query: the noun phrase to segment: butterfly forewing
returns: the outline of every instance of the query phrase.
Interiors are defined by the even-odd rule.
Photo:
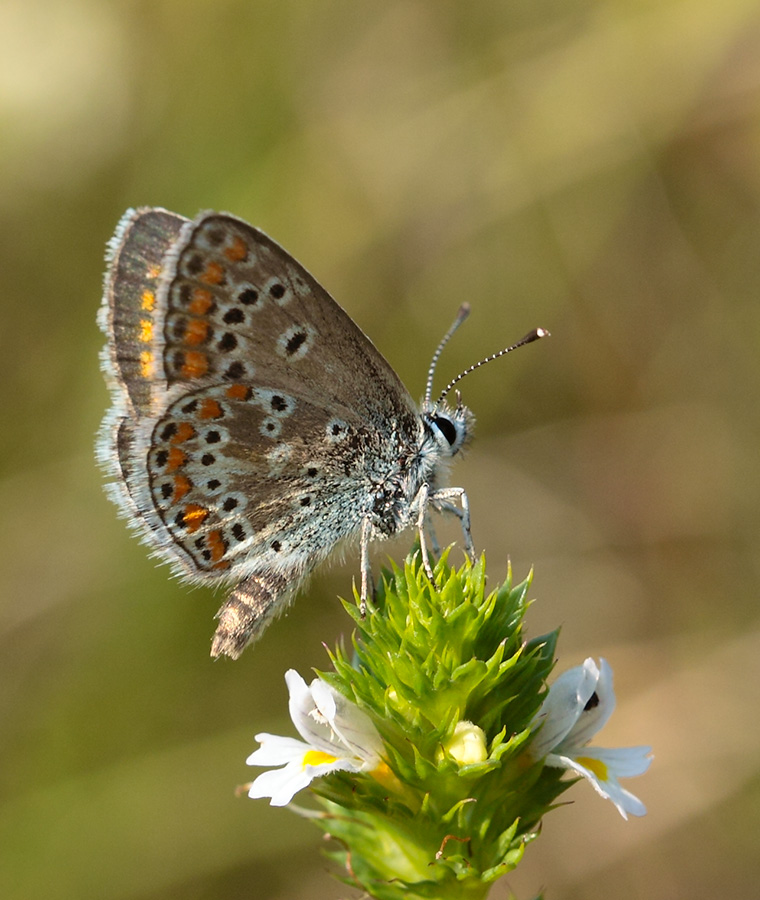
[[[344,311],[302,266],[266,235],[241,220],[222,214],[208,213],[185,226],[167,264],[168,276],[162,289],[166,296],[166,316],[163,329],[165,369],[169,383],[193,384],[256,380],[260,383],[292,384],[294,390],[312,389],[333,402],[345,405],[380,428],[390,427],[402,409],[412,419],[418,415],[412,399],[388,363]],[[377,386],[377,390],[358,395],[355,387],[357,375]]]

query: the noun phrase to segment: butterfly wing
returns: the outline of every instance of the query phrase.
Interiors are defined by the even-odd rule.
[[[198,389],[177,399],[153,428],[146,456],[149,490],[140,504],[148,507],[153,530],[171,536],[173,560],[181,565],[183,574],[206,582],[280,569],[294,581],[321,561],[338,541],[356,532],[367,510],[366,452],[372,439],[363,423],[349,410],[331,405],[328,410],[319,394],[303,389],[297,394],[270,384],[259,386],[254,375],[251,385],[237,382]]]
[[[165,406],[166,383],[158,374],[162,362],[156,356],[156,336],[159,330],[157,293],[162,278],[165,257],[178,238],[188,219],[159,208],[126,211],[108,245],[104,294],[97,322],[109,340],[101,353],[101,365],[112,394],[112,404],[102,423],[96,449],[98,461],[111,480],[107,487],[108,492],[121,511],[147,540],[139,508],[132,491],[145,470],[133,454],[138,422],[159,414]]]
[[[266,235],[230,215],[206,213],[191,222],[159,209],[128,214],[117,232],[106,289],[104,325],[110,338],[108,364],[117,372],[117,402],[106,426],[112,438],[100,455],[127,490],[127,507],[146,540],[184,576],[210,582],[274,571],[295,582],[323,558],[341,538],[356,531],[370,501],[368,482],[381,477],[372,468],[397,467],[399,454],[419,441],[420,419],[411,397],[380,353],[339,306],[303,268]]]
[[[179,237],[186,218],[159,208],[128,210],[122,218],[108,247],[104,295],[97,323],[109,339],[102,355],[103,368],[114,395],[114,404],[121,414],[136,418],[153,415],[160,411],[166,384],[158,375],[161,361],[155,357],[155,340],[159,330],[159,311],[157,295],[164,271],[164,259]]]
[[[392,368],[346,313],[301,265],[264,233],[228,214],[205,213],[184,227],[166,260],[166,275],[159,293],[159,307],[165,311],[162,329],[164,373],[169,390],[176,384],[187,386],[223,382],[250,381],[254,374],[259,381],[288,382],[301,387],[325,389],[327,399],[355,410],[359,417],[381,428],[402,409],[416,417],[415,405]],[[373,386],[372,390],[356,391],[357,381]]]

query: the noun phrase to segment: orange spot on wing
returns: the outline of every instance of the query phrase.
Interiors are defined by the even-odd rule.
[[[182,450],[177,447],[172,447],[169,451],[167,461],[167,472],[171,473],[184,466],[187,460],[187,456]]]
[[[221,531],[217,530],[210,531],[206,538],[206,543],[211,555],[211,560],[216,563],[223,558],[226,551],[226,546]]]
[[[209,514],[209,509],[196,504],[190,504],[183,510],[182,520],[185,527],[191,532],[195,532],[203,523]]]
[[[235,236],[231,245],[224,250],[224,254],[227,259],[232,262],[238,262],[244,260],[247,255],[247,248],[245,242],[239,236]]]
[[[147,276],[153,279],[158,278],[162,270],[160,265],[153,264],[149,266],[147,270]]]
[[[190,490],[192,486],[190,480],[185,476],[181,474],[177,474],[174,479],[173,502],[179,502]]]
[[[152,342],[154,329],[152,321],[145,319],[140,319],[140,329],[139,340],[144,343],[148,343]]]
[[[154,357],[152,352],[146,350],[140,353],[140,372],[143,378],[149,379],[153,376],[155,368],[154,361]]]
[[[229,386],[226,391],[227,397],[234,400],[247,400],[250,394],[250,388],[243,384],[236,383]]]
[[[188,422],[181,422],[178,426],[176,431],[171,439],[172,443],[179,444],[184,442],[194,437],[196,432],[192,425]]]
[[[196,351],[192,351],[185,354],[184,362],[181,368],[182,375],[186,378],[193,378],[203,376],[208,370],[208,358],[204,353]]]
[[[206,266],[204,272],[200,275],[199,280],[207,284],[214,285],[220,284],[224,279],[224,269],[219,263],[211,261]]]
[[[217,400],[211,398],[207,398],[202,401],[199,416],[202,419],[222,418],[223,412],[221,405]]]
[[[195,288],[192,293],[192,297],[188,307],[189,312],[195,315],[202,316],[206,314],[213,305],[213,297],[210,291],[204,288]]]
[[[153,311],[155,307],[155,300],[156,300],[154,292],[149,290],[144,290],[141,296],[141,308],[145,311]]]
[[[194,318],[187,321],[183,336],[183,340],[187,344],[196,346],[202,343],[207,339],[209,331],[209,323],[202,319]]]

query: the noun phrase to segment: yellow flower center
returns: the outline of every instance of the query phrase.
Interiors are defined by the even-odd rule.
[[[598,759],[586,757],[576,757],[576,762],[593,773],[600,781],[605,782],[608,780],[608,769],[607,765]]]
[[[304,755],[302,762],[302,766],[304,769],[308,765],[315,766],[335,762],[338,758],[325,752],[316,750],[309,750]]]

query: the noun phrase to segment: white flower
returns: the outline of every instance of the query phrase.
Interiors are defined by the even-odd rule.
[[[308,685],[296,671],[291,669],[285,675],[289,693],[289,710],[292,721],[303,740],[264,733],[255,735],[261,745],[246,761],[248,765],[284,767],[262,773],[252,783],[248,795],[253,798],[270,797],[272,806],[286,806],[296,793],[309,785],[313,779],[338,770],[355,772],[375,770],[381,763],[382,741],[370,718],[355,705],[318,678]]]
[[[531,742],[529,753],[535,759],[545,758],[545,765],[571,770],[587,779],[601,796],[612,801],[625,820],[628,814],[642,817],[646,812],[645,806],[637,797],[620,786],[618,778],[644,774],[651,762],[651,748],[645,746],[610,749],[586,746],[591,739],[607,722],[615,707],[615,698],[612,682],[612,669],[603,658],[598,669],[593,659],[587,658],[583,665],[566,671],[555,680],[534,721],[534,726],[539,726]]]

